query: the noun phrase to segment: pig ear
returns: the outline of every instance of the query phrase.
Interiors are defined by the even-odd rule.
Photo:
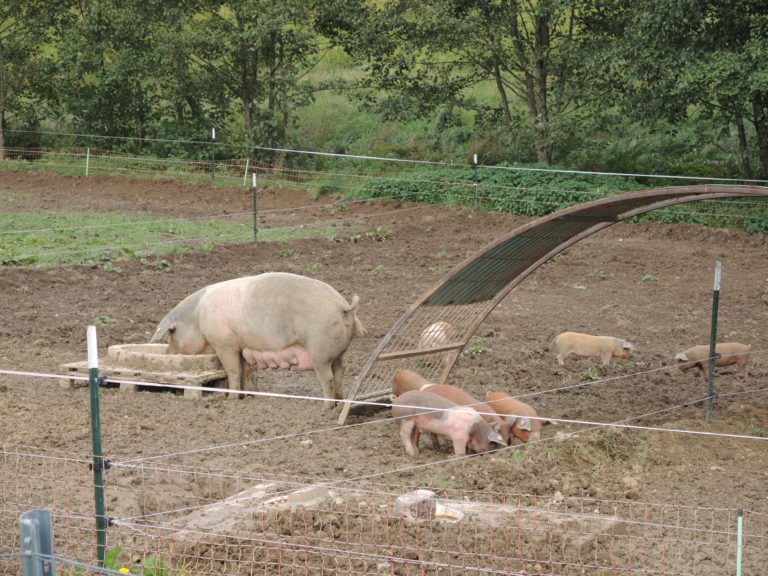
[[[488,434],[488,440],[492,443],[498,444],[502,446],[507,446],[500,434],[496,430],[491,429]]]
[[[532,424],[530,419],[525,417],[521,417],[519,420],[518,427],[519,429],[530,432],[532,429]]]
[[[680,362],[684,362],[688,360],[688,356],[684,353],[679,353],[675,356],[675,360],[679,361]]]
[[[629,342],[626,341],[622,342],[622,347],[625,349],[629,349],[633,348],[633,345]]]
[[[157,328],[150,340],[150,344],[161,340],[170,332],[175,331],[176,324],[171,322],[167,316],[160,322]]]
[[[494,431],[499,432],[500,432],[500,423],[497,421],[495,421],[491,423],[490,426]]]
[[[551,425],[556,425],[557,423],[558,422],[547,420],[542,420],[541,423],[542,426]]]
[[[510,427],[514,426],[517,420],[517,416],[511,415],[507,415],[506,420],[507,423]]]

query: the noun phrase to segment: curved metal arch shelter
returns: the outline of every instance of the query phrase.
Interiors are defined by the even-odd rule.
[[[535,270],[564,249],[611,225],[654,210],[687,202],[738,197],[768,197],[768,188],[737,185],[697,185],[680,187],[671,187],[620,194],[569,207],[535,220],[516,229],[483,248],[462,262],[420,297],[389,330],[365,365],[347,399],[357,401],[387,398],[391,394],[394,372],[404,368],[417,371],[430,381],[443,383],[464,348],[481,323],[509,292]],[[338,422],[343,425],[353,404],[346,401]],[[436,326],[438,322],[449,323]]]

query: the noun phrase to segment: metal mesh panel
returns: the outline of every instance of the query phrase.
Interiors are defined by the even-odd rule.
[[[768,188],[748,186],[708,185],[666,188],[622,194],[603,198],[564,209],[522,226],[485,247],[460,264],[420,298],[390,330],[364,367],[350,395],[349,400],[358,400],[387,397],[391,390],[393,374],[400,368],[415,370],[430,381],[444,382],[461,351],[484,319],[507,294],[528,275],[558,252],[592,234],[613,224],[659,208],[687,202],[731,197],[768,196]],[[419,337],[433,322],[446,321],[457,331],[454,337],[437,349],[419,345]],[[344,424],[353,404],[346,402],[339,419]]]

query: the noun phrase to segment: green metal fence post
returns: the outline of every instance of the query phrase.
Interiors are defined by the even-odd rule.
[[[94,496],[96,521],[97,555],[98,565],[103,567],[106,548],[106,536],[107,520],[105,514],[103,473],[106,465],[102,455],[100,420],[99,391],[98,358],[96,326],[88,326],[87,335],[89,379],[91,423],[93,458],[92,467],[94,482]]]
[[[742,576],[742,565],[743,543],[743,508],[739,506],[737,513],[737,538],[736,561],[736,576]]]
[[[712,424],[714,392],[714,372],[716,352],[717,328],[717,321],[719,300],[721,273],[721,262],[717,261],[716,266],[714,283],[710,339],[709,362],[708,381],[706,411],[707,424]]]

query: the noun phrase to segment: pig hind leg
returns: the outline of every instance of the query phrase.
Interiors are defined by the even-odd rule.
[[[412,456],[418,455],[418,441],[420,436],[420,432],[414,420],[410,418],[406,418],[401,422],[400,433],[402,441],[408,454]]]
[[[738,368],[738,374],[746,380],[748,376],[748,368],[747,364],[748,360],[748,357],[742,357],[737,359],[736,364]]]
[[[333,374],[333,397],[336,399],[342,399],[343,385],[344,374],[345,372],[343,361],[343,354],[341,354],[332,362],[331,367]]]
[[[324,403],[324,409],[329,410],[333,408],[335,404],[334,387],[334,374],[330,364],[315,364],[315,372],[321,384],[324,397],[326,399]]]

